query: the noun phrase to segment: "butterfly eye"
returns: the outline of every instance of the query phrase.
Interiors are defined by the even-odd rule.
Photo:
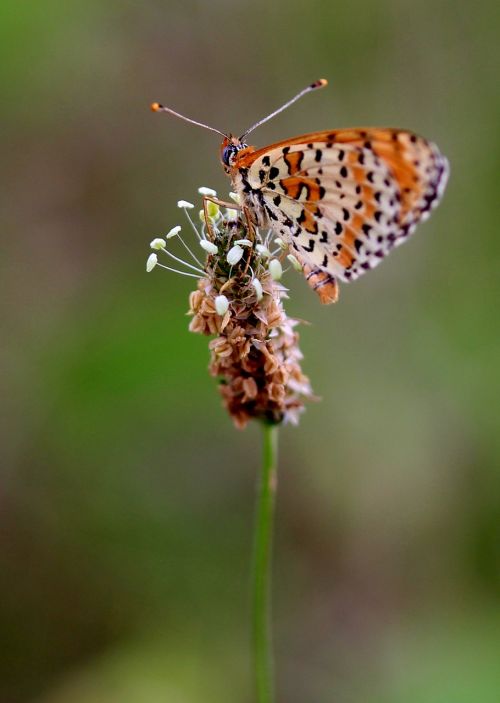
[[[229,145],[224,148],[222,154],[222,162],[227,166],[231,166],[231,157],[235,154],[237,150],[235,149],[234,145]]]
[[[234,158],[239,151],[248,147],[247,143],[240,143],[238,144],[230,144],[225,147],[222,151],[221,158],[223,164],[228,167],[232,167],[234,164]]]

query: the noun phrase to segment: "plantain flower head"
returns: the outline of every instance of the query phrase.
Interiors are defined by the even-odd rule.
[[[197,278],[197,284],[189,299],[190,331],[212,337],[209,343],[210,356],[209,371],[218,381],[223,402],[237,427],[242,429],[251,418],[274,423],[290,422],[296,423],[306,400],[314,399],[309,380],[301,370],[302,355],[298,345],[297,321],[288,317],[283,305],[288,293],[280,280],[289,268],[282,268],[285,264],[300,270],[300,263],[293,257],[287,256],[287,248],[273,240],[271,231],[260,231],[245,219],[244,213],[230,204],[224,209],[208,198],[217,198],[214,190],[200,187],[199,193],[206,197],[197,225],[187,211],[195,207],[189,201],[179,201],[178,206],[183,209],[197,241],[191,247],[180,235],[180,226],[175,227],[165,236],[152,239],[151,246],[155,252],[149,256],[147,270],[159,267]],[[183,260],[170,249],[171,233],[190,256],[190,261]],[[159,262],[160,255],[176,264],[176,268]]]

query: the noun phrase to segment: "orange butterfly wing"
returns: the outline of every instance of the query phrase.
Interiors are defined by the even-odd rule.
[[[403,129],[365,128],[317,132],[288,139],[258,150],[249,147],[238,152],[232,172],[233,179],[257,223],[269,225],[288,242],[303,265],[310,284],[326,303],[337,298],[336,279],[353,280],[378,264],[392,248],[406,239],[439,201],[447,180],[448,164],[435,145]]]

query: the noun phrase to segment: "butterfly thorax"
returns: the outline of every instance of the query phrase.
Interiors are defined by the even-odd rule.
[[[261,189],[252,188],[247,177],[248,169],[241,166],[241,161],[242,157],[255,152],[255,147],[249,146],[236,137],[229,136],[222,141],[220,155],[222,164],[226,173],[231,179],[233,191],[238,194],[241,204],[247,207],[254,223],[258,226],[268,226],[269,222],[266,212],[263,206]]]
[[[248,169],[244,168],[232,167],[229,172],[232,183],[232,189],[239,197],[240,203],[247,208],[253,222],[257,227],[267,227],[271,226],[265,205],[264,196],[261,189],[252,187],[248,178]]]

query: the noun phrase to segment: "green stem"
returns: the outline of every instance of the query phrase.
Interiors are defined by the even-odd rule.
[[[253,586],[253,640],[257,703],[273,703],[274,699],[273,660],[270,616],[271,612],[271,576],[273,517],[277,478],[278,426],[273,424],[263,424],[263,461],[258,490],[256,510],[254,543]]]

